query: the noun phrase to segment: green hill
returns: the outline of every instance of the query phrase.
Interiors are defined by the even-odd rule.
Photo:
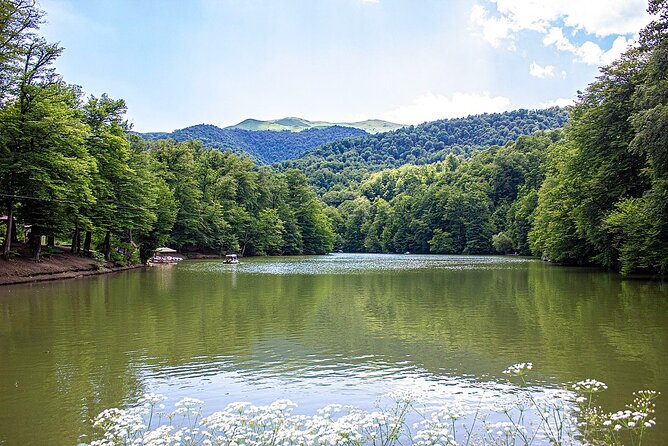
[[[264,121],[255,119],[247,119],[233,126],[226,127],[252,131],[284,131],[299,132],[307,129],[318,128],[326,128],[335,126],[356,128],[372,134],[396,130],[405,126],[403,125],[381,120],[368,120],[356,122],[349,122],[333,123],[321,121],[309,121],[301,118],[291,117],[281,119]]]
[[[427,164],[443,160],[450,154],[467,157],[474,152],[491,146],[502,145],[515,140],[522,135],[530,135],[537,131],[559,128],[565,124],[568,118],[568,112],[564,108],[555,107],[541,110],[527,110],[523,109],[501,113],[475,115],[462,118],[435,121],[401,128],[391,132],[374,134],[363,138],[345,139],[335,141],[316,148],[295,159],[290,159],[281,163],[284,168],[297,168],[306,173],[322,194],[336,185],[347,185],[353,182],[358,182],[371,172],[375,172],[387,168],[395,168],[405,164]]]
[[[211,147],[221,149],[228,149],[236,153],[243,153],[249,155],[259,163],[267,164],[297,157],[314,147],[344,138],[367,136],[367,132],[358,128],[338,126],[330,126],[319,128],[308,128],[301,131],[289,131],[249,130],[238,128],[220,128],[213,125],[200,124],[168,133],[162,132],[144,133],[139,135],[148,140],[173,139],[177,141],[198,140],[206,147]]]

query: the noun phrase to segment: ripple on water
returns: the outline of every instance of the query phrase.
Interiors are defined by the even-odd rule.
[[[228,265],[219,260],[209,261],[185,262],[178,268],[191,272],[209,272],[282,275],[289,274],[309,275],[316,274],[356,274],[374,271],[412,270],[427,269],[467,270],[498,269],[511,269],[536,260],[522,257],[456,255],[417,255],[375,254],[342,254],[338,253],[321,256],[295,257],[282,257],[279,262],[274,258],[246,258],[238,265]]]

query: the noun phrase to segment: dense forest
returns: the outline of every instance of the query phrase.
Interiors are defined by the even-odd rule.
[[[649,11],[658,18],[641,32],[639,42],[612,64],[601,69],[601,74],[580,96],[577,104],[570,109],[570,120],[563,130],[543,132],[473,154],[468,160],[461,152],[448,153],[444,161],[423,165],[407,165],[355,178],[354,173],[373,163],[380,166],[406,161],[412,147],[422,158],[418,162],[427,163],[422,144],[408,138],[417,128],[409,128],[356,141],[341,141],[319,148],[300,159],[286,165],[304,167],[324,193],[325,200],[338,208],[333,214],[337,235],[337,246],[352,251],[441,253],[508,253],[533,254],[552,261],[584,265],[593,264],[619,270],[624,274],[634,271],[668,272],[668,3],[661,1],[651,1]],[[339,187],[334,171],[362,181],[347,188]],[[386,147],[376,153],[382,140]],[[396,154],[389,147],[401,148]]]
[[[640,32],[638,42],[602,72],[569,109],[526,110],[431,122],[380,134],[342,139],[319,146],[298,158],[272,166],[259,166],[249,156],[208,147],[219,129],[212,126],[195,126],[199,135],[184,133],[174,139],[147,140],[133,133],[124,118],[125,102],[102,95],[85,97],[79,87],[66,84],[52,67],[62,49],[36,35],[42,13],[29,0],[0,1],[4,20],[0,25],[0,205],[6,214],[3,253],[7,259],[23,231],[29,232],[33,257],[39,258],[42,238],[67,243],[73,252],[89,254],[94,250],[121,263],[135,260],[160,244],[170,244],[183,251],[238,252],[245,254],[316,254],[338,249],[356,252],[470,253],[517,253],[565,263],[602,266],[626,273],[637,271],[668,273],[668,2],[652,0],[648,9],[657,19]],[[230,130],[244,136],[246,148],[237,141],[228,145],[266,162],[296,155],[306,145],[318,145],[325,129],[340,137],[351,128],[334,127],[293,132]],[[302,138],[299,149],[279,139],[288,134]],[[266,132],[275,140],[267,144]]]
[[[464,118],[434,121],[415,126],[404,127],[393,132],[381,133],[364,138],[340,140],[320,147],[305,154],[297,159],[285,161],[282,166],[300,169],[306,173],[321,193],[338,185],[337,190],[363,179],[368,173],[392,167],[399,167],[405,164],[426,164],[443,160],[450,154],[466,157],[476,151],[495,145],[501,145],[514,140],[523,135],[529,135],[537,131],[559,128],[565,124],[568,118],[567,112],[561,108],[555,107],[543,110],[518,110],[509,112],[477,115]]]
[[[266,164],[297,157],[315,147],[344,138],[359,137],[369,135],[365,131],[357,128],[340,126],[336,125],[322,128],[311,128],[296,132],[285,130],[280,131],[264,130],[255,131],[236,128],[220,128],[214,125],[201,124],[167,133],[147,133],[139,135],[147,139],[153,140],[170,138],[177,141],[200,140],[205,147],[231,150],[236,153],[251,156],[257,163]]]
[[[532,252],[555,261],[583,264],[592,263],[619,269],[625,273],[635,270],[668,272],[668,3],[664,0],[651,0],[648,11],[658,18],[641,31],[638,44],[628,50],[616,61],[602,69],[599,77],[580,96],[578,103],[571,112],[571,122],[563,139],[549,149],[545,180],[539,192],[531,238]]]
[[[516,142],[475,153],[468,161],[451,154],[444,161],[423,165],[406,165],[372,174],[359,186],[356,197],[342,202],[334,215],[338,245],[345,251],[397,252],[467,254],[481,254],[493,252],[531,254],[528,240],[531,216],[537,204],[537,191],[544,178],[543,166],[546,159],[546,149],[561,138],[561,131],[556,130],[518,138]]]
[[[0,205],[4,211],[3,258],[18,255],[19,237],[28,238],[32,257],[39,261],[44,237],[51,248],[58,241],[68,243],[72,252],[103,257],[121,263],[138,261],[140,252],[145,256],[155,247],[168,243],[182,250],[239,251],[243,254],[316,254],[332,251],[333,232],[324,206],[301,173],[293,170],[280,173],[256,165],[247,157],[205,148],[198,142],[159,141],[150,143],[131,133],[124,116],[126,109],[124,101],[102,96],[85,98],[80,88],[66,83],[52,66],[62,49],[36,35],[43,14],[31,0],[0,1],[0,115]]]

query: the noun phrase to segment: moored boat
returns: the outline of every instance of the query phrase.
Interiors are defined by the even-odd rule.
[[[184,258],[177,255],[177,251],[171,248],[161,247],[154,250],[154,255],[146,261],[147,266],[168,265],[172,265],[177,263]]]
[[[238,264],[239,262],[237,254],[229,254],[225,256],[224,263],[229,264]]]

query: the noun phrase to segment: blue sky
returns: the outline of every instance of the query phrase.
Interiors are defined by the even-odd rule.
[[[65,49],[56,66],[67,82],[81,85],[86,93],[125,99],[129,107],[128,116],[136,131],[168,131],[200,123],[230,126],[246,118],[269,119],[297,116],[313,120],[347,121],[377,118],[412,124],[430,120],[520,108],[540,108],[554,103],[565,104],[597,76],[599,65],[614,60],[648,20],[645,0],[271,0],[40,0],[47,16],[41,32],[48,40],[59,42]]]

